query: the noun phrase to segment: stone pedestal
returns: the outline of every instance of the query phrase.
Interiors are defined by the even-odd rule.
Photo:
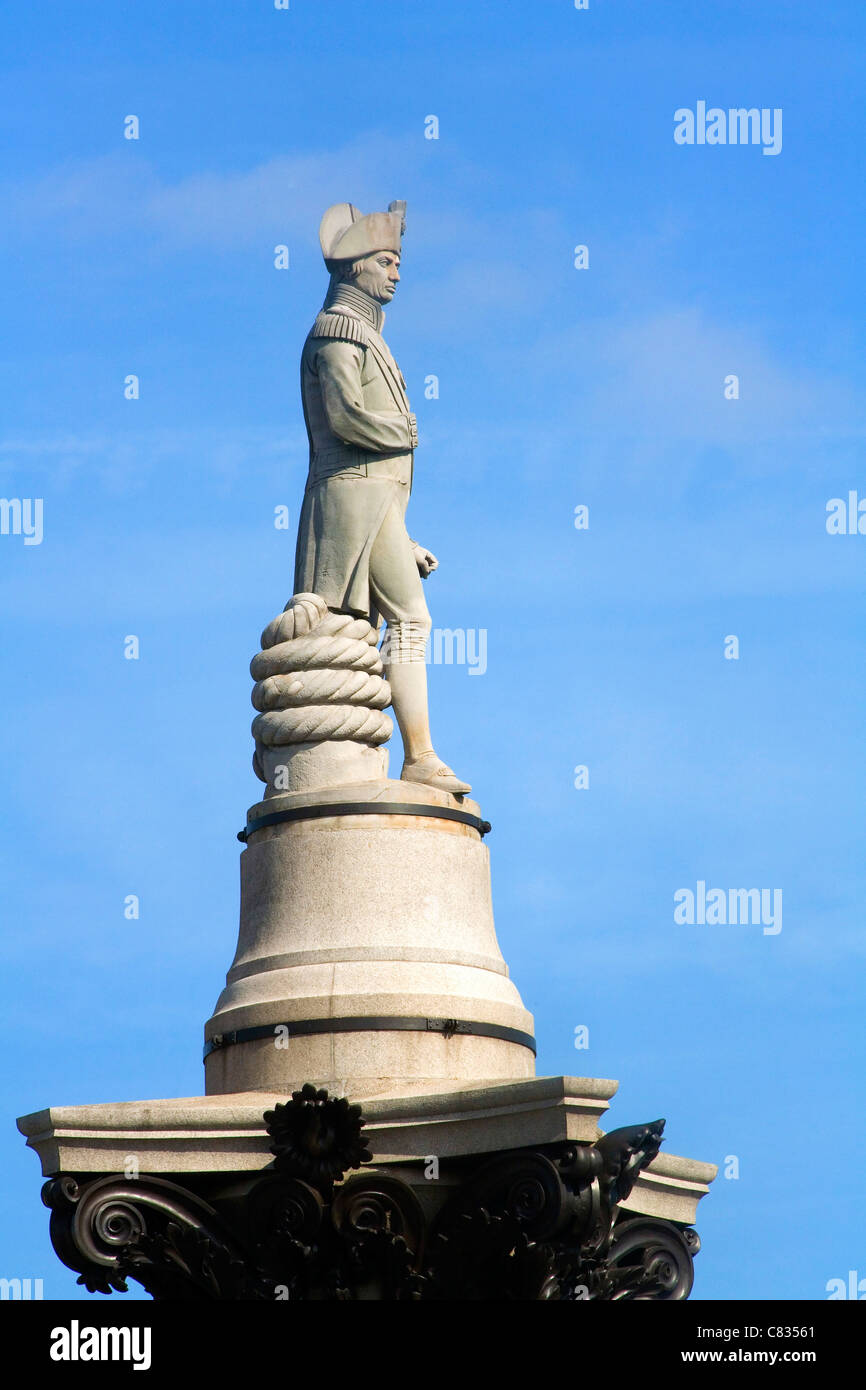
[[[123,1291],[132,1277],[156,1298],[233,1300],[679,1300],[689,1296],[699,1241],[691,1223],[716,1167],[660,1152],[664,1120],[602,1130],[617,1083],[603,1078],[536,1077],[533,1025],[501,955],[493,921],[485,821],[474,801],[376,775],[385,770],[379,750],[333,743],[257,752],[269,785],[241,832],[241,910],[237,952],[205,1034],[206,1096],[53,1109],[27,1114],[18,1125],[41,1159],[54,1248],[93,1293]]]
[[[266,784],[265,799],[301,792],[313,792],[355,783],[387,780],[388,754],[387,749],[350,740],[311,742],[281,747],[263,748],[257,754],[258,763]]]
[[[401,781],[384,780],[268,797],[250,809],[242,836],[240,932],[236,954],[213,1015],[205,1027],[207,1094],[283,1089],[288,1094],[309,1079],[352,1098],[500,1079],[524,1079],[535,1075],[533,1021],[509,975],[497,942],[491,903],[489,856],[482,837],[487,828],[476,802]]]

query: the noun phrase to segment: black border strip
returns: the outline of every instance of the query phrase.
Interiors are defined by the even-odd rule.
[[[266,814],[248,821],[247,825],[236,837],[244,844],[253,833],[268,826],[285,822],[332,817],[342,815],[403,815],[422,816],[452,820],[473,827],[482,837],[491,831],[491,823],[467,812],[455,808],[398,802],[342,802],[287,809]]]
[[[352,1016],[310,1020],[301,1020],[290,1023],[260,1025],[216,1034],[204,1044],[203,1060],[216,1051],[230,1045],[269,1038],[273,1039],[278,1028],[286,1028],[288,1038],[315,1034],[384,1031],[438,1032],[449,1038],[457,1034],[487,1037],[508,1041],[528,1048],[535,1055],[537,1045],[533,1036],[522,1031],[491,1023],[427,1017]]]

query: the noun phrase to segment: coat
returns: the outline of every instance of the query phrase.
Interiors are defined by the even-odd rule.
[[[352,291],[323,309],[305,341],[301,362],[301,390],[310,449],[309,471],[300,518],[296,551],[294,592],[317,592],[332,609],[359,615],[378,623],[369,588],[369,555],[384,517],[395,501],[404,515],[412,483],[417,430],[401,372],[376,327],[353,308],[360,292]],[[383,317],[377,309],[379,326]]]

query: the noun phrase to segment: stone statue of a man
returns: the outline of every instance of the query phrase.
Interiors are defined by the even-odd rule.
[[[349,203],[334,204],[325,214],[320,225],[320,244],[331,279],[325,302],[305,342],[301,364],[302,399],[310,447],[309,472],[299,524],[294,591],[319,594],[331,610],[388,623],[381,652],[404,747],[402,778],[462,795],[472,790],[434,753],[429,726],[425,650],[432,624],[420,581],[439,565],[434,555],[409,538],[404,519],[412,483],[417,431],[401,373],[381,335],[384,321],[383,305],[391,302],[398,282],[402,235],[405,228],[405,202],[392,202],[387,212],[363,215]]]

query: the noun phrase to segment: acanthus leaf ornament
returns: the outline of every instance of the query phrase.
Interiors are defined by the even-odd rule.
[[[364,1123],[360,1106],[350,1104],[346,1097],[330,1097],[327,1091],[306,1082],[301,1090],[292,1092],[292,1100],[264,1113],[265,1124],[273,1142],[271,1148],[277,1169],[315,1184],[329,1184],[342,1178],[346,1170],[358,1168],[372,1157],[361,1134]]]

